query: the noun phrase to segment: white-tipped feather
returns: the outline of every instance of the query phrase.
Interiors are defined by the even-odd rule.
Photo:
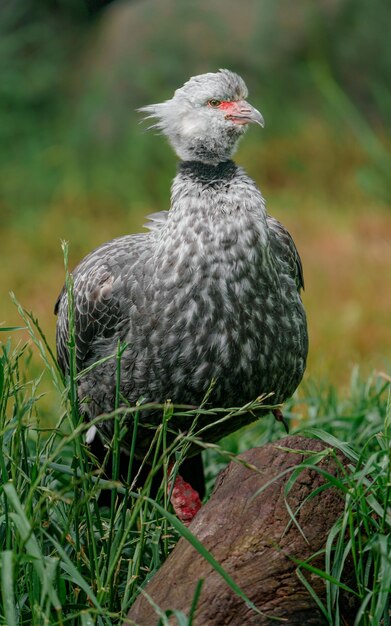
[[[148,125],[148,129],[152,129],[156,128],[163,131],[164,108],[167,103],[160,103],[156,104],[152,104],[141,107],[136,111],[148,114],[144,116],[144,120],[156,119],[157,121],[149,126]]]
[[[86,444],[89,445],[94,441],[97,431],[97,430],[96,426],[91,426],[87,431],[85,439]]]

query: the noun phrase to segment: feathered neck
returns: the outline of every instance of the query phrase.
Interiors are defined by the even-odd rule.
[[[237,172],[238,166],[231,160],[224,161],[214,165],[200,161],[188,160],[190,161],[181,161],[178,168],[178,173],[188,178],[194,179],[209,184],[217,183],[224,179],[227,180],[231,180]]]

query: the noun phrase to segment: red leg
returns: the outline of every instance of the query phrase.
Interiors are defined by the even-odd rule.
[[[201,507],[202,505],[198,492],[193,489],[189,483],[185,482],[183,478],[179,475],[176,476],[172,491],[171,498],[171,503],[178,518],[181,521],[187,526],[189,525]],[[167,488],[170,493],[172,483],[170,481]]]

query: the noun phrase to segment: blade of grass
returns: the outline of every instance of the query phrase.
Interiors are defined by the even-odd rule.
[[[14,574],[13,555],[13,551],[9,550],[6,550],[1,553],[1,592],[3,600],[4,612],[7,626],[17,626],[17,620],[15,607],[14,586]]]
[[[10,482],[2,486],[9,501],[16,513],[10,513],[9,515],[16,527],[24,544],[24,547],[27,553],[33,560],[33,565],[43,588],[47,583],[47,593],[53,607],[56,611],[60,611],[61,607],[59,599],[50,578],[48,579],[47,565],[40,549],[39,543],[33,531],[14,487]]]

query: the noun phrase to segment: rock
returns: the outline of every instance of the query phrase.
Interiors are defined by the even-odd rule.
[[[312,498],[307,498],[326,481],[317,470],[307,468],[299,473],[287,498],[302,533],[291,519],[285,503],[284,489],[292,475],[291,471],[281,474],[304,461],[310,452],[319,452],[327,448],[319,441],[297,436],[289,436],[275,443],[252,449],[241,455],[219,475],[213,495],[196,516],[189,529],[213,555],[263,614],[259,615],[246,606],[245,602],[232,591],[220,576],[185,539],[181,539],[165,563],[144,590],[162,610],[179,609],[188,614],[198,579],[203,578],[204,582],[194,622],[194,626],[260,626],[278,623],[270,618],[284,618],[284,625],[320,626],[328,623],[313,599],[297,575],[297,566],[292,559],[305,560],[325,546],[329,531],[343,510],[344,498],[335,488],[329,487]],[[158,617],[146,598],[140,594],[129,613],[127,625],[150,626],[158,623]],[[322,579],[301,569],[320,599],[325,599],[325,585]],[[339,471],[331,450],[317,466],[336,476]],[[311,564],[323,568],[323,558],[319,555]],[[336,452],[341,463],[346,466],[347,460],[340,452]],[[257,496],[257,490],[276,478]]]

